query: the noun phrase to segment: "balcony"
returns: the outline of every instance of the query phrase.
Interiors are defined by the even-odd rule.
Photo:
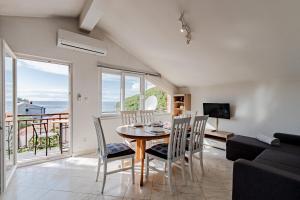
[[[16,134],[17,158],[18,163],[23,163],[35,161],[49,157],[64,155],[68,154],[70,147],[70,140],[69,113],[56,113],[52,114],[32,115],[18,115],[17,122],[18,127]],[[13,130],[12,121],[12,116],[7,116],[6,121],[6,134],[7,158],[10,160],[13,154],[12,136]]]

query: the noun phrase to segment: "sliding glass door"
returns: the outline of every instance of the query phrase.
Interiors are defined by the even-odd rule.
[[[4,40],[0,40],[1,46],[1,55],[0,62],[1,60],[0,71],[0,81],[1,85],[0,90],[0,123],[1,155],[1,183],[0,187],[2,193],[4,191],[12,176],[16,168],[16,141],[15,137],[16,127],[16,79],[16,57]]]

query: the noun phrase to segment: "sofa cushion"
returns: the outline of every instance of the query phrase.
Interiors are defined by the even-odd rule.
[[[274,137],[279,139],[281,143],[291,144],[292,145],[296,145],[300,146],[300,135],[295,135],[283,133],[276,133],[275,132]]]
[[[256,162],[274,167],[279,169],[288,171],[292,173],[295,173],[300,175],[300,155],[296,155],[284,152],[268,149],[267,149],[258,156],[254,161],[255,162]]]
[[[261,142],[254,138],[244,136],[236,135],[227,140],[226,145],[226,155],[227,159],[235,161],[236,160],[241,158],[249,160],[252,160],[256,158],[261,152],[270,147],[271,146],[266,144],[262,142]]]
[[[278,151],[282,152],[296,155],[300,155],[300,146],[299,146],[285,143],[281,143],[280,146],[270,146],[270,148],[269,149]]]

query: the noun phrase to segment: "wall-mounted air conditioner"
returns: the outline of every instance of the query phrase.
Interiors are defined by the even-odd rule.
[[[57,46],[60,47],[66,48],[83,52],[96,55],[105,56],[106,56],[107,52],[106,46],[104,42],[96,39],[92,38],[79,34],[64,30],[60,29],[59,28],[57,35]]]

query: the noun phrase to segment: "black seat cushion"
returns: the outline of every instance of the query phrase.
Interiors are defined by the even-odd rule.
[[[150,148],[146,150],[146,153],[159,157],[165,159],[167,159],[168,155],[168,144],[166,143],[163,143],[155,145]]]
[[[264,164],[283,170],[291,172],[291,173],[300,174],[300,155],[291,154],[284,152],[277,151],[268,149],[261,153],[261,154],[253,161],[256,162]]]
[[[130,148],[130,147],[125,144],[121,143],[111,143],[113,144],[108,144],[106,145],[108,156],[107,154],[107,158],[113,158],[117,157],[124,156],[132,154],[135,154],[135,151]]]

